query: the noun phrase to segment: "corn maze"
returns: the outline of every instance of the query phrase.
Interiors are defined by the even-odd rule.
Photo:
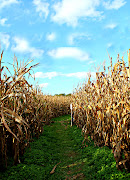
[[[28,83],[24,76],[25,74],[29,74],[31,76],[30,70],[34,67],[38,65],[38,64],[33,65],[27,68],[27,67],[32,61],[29,62],[22,66],[19,64],[16,57],[14,57],[14,62],[13,66],[14,70],[14,75],[10,76],[3,72],[4,68],[9,71],[8,67],[1,66],[3,54],[2,51],[0,61],[0,96],[0,119],[1,117],[0,124],[0,167],[6,166],[7,168],[8,157],[14,157],[14,165],[20,162],[19,156],[24,154],[25,149],[29,144],[33,137],[39,137],[40,133],[42,133],[44,124],[49,124],[52,118],[67,114],[70,114],[70,109],[69,109],[71,98],[67,97],[60,97],[48,95],[43,95],[39,88],[33,88],[33,86]]]
[[[128,68],[123,58],[120,61],[119,54],[116,62],[113,66],[112,62],[112,58],[110,58],[110,67],[108,67],[108,72],[106,72],[106,68],[104,65],[104,72],[96,72],[96,81],[91,81],[91,74],[86,84],[76,90],[71,96],[58,96],[44,95],[38,87],[36,88],[29,84],[25,77],[26,73],[31,76],[30,70],[39,64],[29,66],[32,61],[20,66],[16,57],[14,57],[14,62],[13,67],[14,71],[14,75],[7,76],[7,74],[2,72],[6,69],[11,74],[7,66],[2,66],[3,51],[1,54],[0,61],[0,119],[1,117],[0,126],[0,167],[7,166],[9,157],[14,157],[14,165],[20,162],[19,157],[24,154],[26,148],[36,135],[37,138],[44,130],[44,125],[50,123],[52,118],[67,114],[70,114],[70,102],[72,104],[74,123],[80,128],[82,128],[82,132],[84,135],[84,143],[88,138],[88,134],[94,142],[95,146],[107,146],[112,149],[116,161],[117,167],[120,170],[124,169],[129,170],[130,164],[130,89],[130,49],[128,55]]]
[[[76,89],[76,91],[73,95],[73,103],[74,121],[77,126],[81,128],[84,135],[84,142],[88,139],[88,135],[90,136],[96,146],[107,146],[112,149],[117,166],[117,168],[121,170],[124,168],[130,171],[130,49],[128,55],[128,68],[125,63],[123,57],[122,57],[121,61],[118,54],[117,62],[113,65],[112,62],[112,58],[110,58],[110,67],[108,67],[108,71],[106,74],[106,68],[104,65],[104,72],[96,72],[96,81],[91,82],[91,74],[87,83],[81,87]]]

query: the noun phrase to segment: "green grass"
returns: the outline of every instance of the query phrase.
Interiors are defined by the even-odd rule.
[[[61,180],[70,179],[100,180],[106,179],[110,180],[120,179],[126,180],[130,178],[130,173],[122,172],[117,170],[115,160],[112,153],[110,149],[106,147],[98,148],[100,147],[95,147],[93,142],[87,143],[88,147],[83,147],[82,144],[83,138],[81,134],[81,129],[78,129],[76,126],[70,127],[70,116],[66,115],[61,117],[55,118],[53,123],[44,127],[44,131],[40,138],[31,143],[30,148],[27,148],[25,153],[23,157],[21,157],[21,163],[16,166],[9,166],[5,172],[0,172],[0,179],[5,180]],[[60,162],[62,163],[58,164],[53,174],[50,173],[54,166]]]

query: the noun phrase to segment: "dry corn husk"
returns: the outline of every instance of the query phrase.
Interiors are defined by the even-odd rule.
[[[33,60],[20,66],[18,62],[16,57],[14,57],[14,62],[13,66],[14,70],[14,75],[9,76],[9,77],[5,74],[3,74],[3,70],[6,68],[9,73],[11,74],[7,67],[1,67],[1,63],[3,55],[2,51],[0,58],[0,116],[0,149],[1,153],[0,154],[0,166],[7,165],[7,159],[10,151],[14,158],[14,165],[20,162],[19,156],[23,154],[30,141],[32,141],[33,136],[39,137],[40,133],[42,133],[44,124],[49,124],[51,119],[55,117],[67,114],[70,114],[70,110],[71,96],[69,97],[44,95],[38,87],[34,87],[28,83],[24,76],[28,73],[30,76],[30,70],[34,67],[38,65],[38,63],[27,68]]]
[[[106,74],[106,67],[104,67],[104,72],[96,72],[96,82],[91,82],[89,77],[88,82],[81,87],[79,92],[78,87],[73,95],[73,101],[74,121],[78,127],[82,128],[82,132],[84,133],[84,138],[88,140],[87,136],[90,135],[92,140],[94,140],[95,145],[102,146],[104,145],[112,148],[117,165],[118,170],[124,168],[129,170],[130,164],[130,128],[129,130],[130,124],[130,49],[128,55],[128,67],[126,67],[123,56],[119,62],[119,54],[118,57],[118,61],[112,66],[112,58],[109,59],[111,64],[110,69]]]

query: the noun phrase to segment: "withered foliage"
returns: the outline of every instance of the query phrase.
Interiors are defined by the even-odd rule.
[[[96,146],[107,146],[112,149],[116,161],[117,167],[120,170],[124,168],[130,171],[130,112],[130,49],[128,55],[128,68],[122,56],[122,59],[120,59],[118,54],[117,62],[112,66],[112,58],[110,58],[110,67],[108,67],[108,73],[105,66],[103,72],[96,72],[96,81],[91,81],[91,75],[87,82],[81,87],[76,89],[75,93],[73,93],[73,103],[74,121],[78,127],[82,128],[84,135],[85,140],[88,140],[88,134],[94,142]]]
[[[0,167],[6,166],[7,168],[8,157],[14,157],[14,165],[20,162],[19,156],[24,154],[25,149],[34,136],[39,137],[40,133],[42,133],[44,124],[49,124],[51,119],[52,118],[67,114],[71,114],[70,113],[69,105],[70,106],[71,97],[65,97],[61,96],[59,97],[55,96],[45,95],[41,92],[40,88],[33,88],[33,86],[29,84],[25,77],[26,73],[31,76],[30,70],[34,67],[38,65],[38,64],[33,65],[27,68],[32,61],[29,62],[22,65],[18,63],[17,57],[14,57],[14,62],[13,67],[14,71],[14,75],[7,76],[7,74],[2,71],[6,69],[11,75],[8,67],[2,65],[2,61],[3,53],[2,51],[0,59]]]

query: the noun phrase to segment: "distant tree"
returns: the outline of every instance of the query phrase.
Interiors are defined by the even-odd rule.
[[[55,96],[66,96],[65,93],[61,93],[63,94],[55,94]]]
[[[60,94],[56,94],[53,96],[71,96],[71,93],[67,94],[64,93]]]
[[[65,95],[67,96],[71,96],[71,93],[67,94]]]
[[[65,96],[65,93],[61,94],[58,95],[60,96]]]

